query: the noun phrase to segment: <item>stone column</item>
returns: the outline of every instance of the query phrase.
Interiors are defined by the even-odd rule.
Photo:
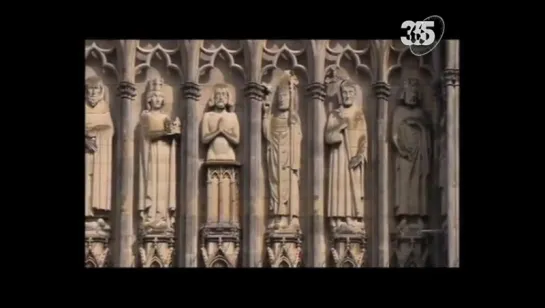
[[[446,42],[447,48],[447,61],[444,76],[447,100],[447,174],[448,184],[447,188],[448,234],[448,267],[459,267],[459,168],[459,120],[458,116],[459,110],[459,100],[458,96],[459,88],[459,41],[455,40],[449,40]]]
[[[325,197],[326,186],[325,177],[325,147],[324,143],[326,120],[326,112],[324,103],[326,94],[325,89],[325,70],[326,48],[330,40],[310,40],[308,49],[309,69],[309,83],[307,90],[312,101],[312,118],[311,122],[312,134],[308,136],[312,138],[311,150],[312,160],[310,195],[309,200],[312,200],[312,211],[304,211],[312,216],[312,234],[307,234],[307,239],[310,243],[312,248],[310,252],[312,255],[311,262],[313,267],[326,267],[329,250],[326,244],[325,223]]]
[[[390,236],[389,232],[390,212],[389,168],[390,156],[389,140],[388,136],[389,104],[388,99],[390,95],[390,86],[381,80],[372,85],[377,102],[377,126],[378,137],[376,149],[377,149],[378,165],[378,192],[377,196],[378,210],[378,233],[379,241],[378,245],[379,251],[379,267],[390,267]]]
[[[261,262],[261,251],[257,250],[258,231],[257,224],[259,218],[255,208],[258,203],[262,149],[262,108],[261,104],[265,94],[265,87],[258,83],[254,82],[250,82],[246,85],[245,94],[250,111],[250,115],[249,138],[244,139],[249,141],[245,146],[248,151],[246,156],[249,160],[249,164],[243,164],[244,173],[243,184],[244,193],[243,206],[244,220],[242,229],[244,241],[243,250],[243,267],[258,267]]]
[[[193,82],[185,82],[182,88],[186,106],[185,107],[186,114],[182,134],[185,134],[185,142],[182,142],[181,148],[185,151],[185,162],[181,164],[180,168],[183,175],[183,187],[181,187],[183,206],[185,209],[185,231],[183,227],[178,228],[178,252],[177,256],[178,266],[185,264],[185,267],[197,267],[199,228],[199,219],[198,214],[199,200],[198,196],[199,184],[199,149],[200,145],[199,140],[199,124],[197,112],[197,106],[201,93],[201,89],[199,85]],[[178,222],[184,221],[183,213],[179,215]],[[185,241],[181,240],[185,234]]]
[[[132,119],[132,107],[136,94],[136,88],[134,82],[135,74],[134,74],[137,40],[120,40],[119,51],[122,75],[123,78],[118,87],[118,91],[121,101],[121,131],[118,139],[121,143],[121,152],[117,160],[121,162],[120,170],[119,191],[119,200],[120,214],[119,218],[120,228],[120,248],[119,267],[134,267],[135,257],[133,247],[136,237],[133,226],[134,193],[133,189],[134,181],[134,130],[135,124]]]
[[[312,237],[312,255],[313,267],[325,267],[328,251],[325,238],[325,175],[325,160],[324,131],[326,123],[325,117],[319,106],[324,104],[326,93],[324,84],[320,82],[311,83],[306,89],[312,101],[312,131],[313,135],[311,148],[312,158],[312,196],[312,235],[308,235]]]

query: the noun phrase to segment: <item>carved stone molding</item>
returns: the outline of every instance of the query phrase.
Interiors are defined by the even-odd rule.
[[[326,96],[326,86],[322,83],[311,83],[311,84],[307,86],[307,92],[312,99],[316,99],[318,100],[325,101],[324,100]]]
[[[99,219],[96,221],[86,222],[85,239],[86,237],[85,254],[85,267],[92,268],[98,268],[107,267],[109,262],[109,257],[110,255],[108,246],[110,239],[110,228],[103,219]]]
[[[201,251],[205,267],[237,267],[238,261],[238,256],[240,248],[240,229],[237,225],[228,223],[207,223],[201,230]]]
[[[402,218],[397,227],[397,233],[392,236],[394,247],[395,262],[393,262],[393,267],[426,267],[428,256],[428,236],[422,232],[425,227],[423,220],[417,216],[407,216]]]
[[[258,83],[252,82],[248,82],[244,90],[245,94],[246,97],[250,99],[255,99],[260,101],[263,100],[268,92],[267,88],[263,85]]]
[[[184,97],[187,99],[197,100],[200,98],[201,94],[201,89],[200,85],[197,84],[192,82],[187,82],[182,85],[182,89]]]
[[[124,81],[123,81],[119,83],[118,88],[118,94],[120,98],[133,100],[136,96],[136,88],[134,84],[130,82]]]
[[[446,87],[447,86],[459,86],[459,70],[457,69],[446,69],[443,74],[443,79]]]
[[[388,99],[390,95],[390,91],[391,89],[390,85],[384,82],[377,82],[372,85],[374,92],[377,99]]]
[[[152,232],[142,232],[141,243],[139,249],[141,265],[143,267],[151,267],[164,268],[173,266],[174,254],[174,242],[175,242],[173,234],[167,232],[163,233],[159,232],[156,235]]]
[[[237,263],[240,244],[239,203],[239,184],[238,180],[240,167],[238,163],[229,161],[208,161],[205,165],[207,177],[207,209],[206,213],[207,221],[205,225],[201,230],[201,251],[205,267],[237,267]]]
[[[335,267],[346,267],[348,268],[352,267],[357,268],[366,266],[367,244],[367,237],[365,231],[361,232],[360,231],[356,232],[349,230],[340,231],[340,230],[334,233],[332,239],[332,246],[331,251]]]
[[[280,268],[284,267],[289,268],[296,268],[301,266],[301,261],[303,258],[301,245],[303,240],[301,232],[288,232],[280,230],[270,230],[266,235],[266,241],[268,260],[271,267],[276,268]]]

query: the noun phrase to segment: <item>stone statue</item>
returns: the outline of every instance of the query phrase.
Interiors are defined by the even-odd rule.
[[[284,73],[276,89],[272,90],[276,92],[276,99],[274,93],[268,96],[272,99],[266,101],[264,105],[262,128],[266,143],[266,157],[269,187],[270,189],[269,206],[272,216],[270,228],[281,229],[289,228],[293,230],[299,230],[299,173],[301,158],[301,146],[302,136],[301,121],[296,109],[298,97],[296,88],[299,80],[291,73]]]
[[[430,122],[424,111],[420,106],[422,102],[422,96],[418,79],[410,78],[405,81],[401,99],[402,103],[394,109],[392,123],[392,141],[396,152],[395,163],[395,192],[396,196],[394,206],[396,216],[427,216],[428,186],[428,177],[430,173],[431,153]]]
[[[143,221],[143,227],[148,232],[162,232],[166,231],[173,232],[174,214],[176,207],[176,168],[175,163],[177,138],[181,132],[181,126],[178,117],[173,120],[164,112],[165,102],[162,88],[164,82],[162,78],[154,78],[148,82],[148,88],[146,92],[146,108],[141,114],[140,120],[142,145],[140,158],[140,192],[139,207]]]
[[[99,77],[88,77],[85,86],[86,91],[85,104],[85,111],[86,115],[85,124],[85,148],[86,152],[85,157],[86,162],[85,211],[85,217],[91,217],[101,212],[111,211],[112,187],[112,156],[113,152],[112,145],[114,130],[113,123],[105,93],[106,89],[102,81]],[[99,228],[103,221],[101,219],[101,223],[95,222]]]
[[[333,232],[347,230],[354,232],[364,232],[363,214],[364,208],[364,188],[365,169],[368,158],[367,133],[367,127],[365,117],[360,104],[356,100],[361,98],[358,85],[350,80],[343,80],[340,85],[340,89],[337,95],[340,103],[338,108],[330,112],[327,119],[325,133],[325,141],[330,147],[328,175],[329,179],[328,196],[328,208],[327,212]]]
[[[233,111],[234,102],[232,100],[231,94],[228,85],[224,84],[216,84],[213,89],[213,98],[208,102],[208,106],[211,110],[204,114],[202,122],[202,142],[208,146],[206,157],[206,161],[236,161],[236,157],[234,148],[240,143],[240,128],[237,116]]]

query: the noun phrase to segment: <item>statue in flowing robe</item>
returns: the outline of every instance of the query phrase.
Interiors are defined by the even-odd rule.
[[[299,174],[301,158],[301,146],[302,136],[301,121],[296,109],[298,96],[296,87],[298,82],[295,76],[290,73],[284,73],[276,89],[276,99],[271,107],[271,103],[268,99],[264,105],[262,129],[266,142],[266,158],[269,187],[269,208],[272,216],[270,228],[277,229],[289,228],[293,230],[299,230]],[[275,93],[270,93],[270,99],[275,100]]]
[[[367,127],[364,113],[357,99],[361,99],[361,95],[358,95],[359,86],[349,79],[341,82],[338,95],[339,105],[337,109],[331,111],[328,115],[325,132],[325,143],[329,145],[328,194],[327,214],[333,231],[348,230],[354,232],[364,232],[363,215],[364,217],[365,169],[368,158]]]
[[[180,122],[178,118],[172,119],[165,111],[165,101],[162,89],[164,82],[162,78],[156,78],[149,81],[146,93],[146,108],[141,114],[140,120],[141,128],[140,181],[140,190],[139,207],[143,221],[144,231],[173,232],[176,206],[176,155],[177,139],[181,132]]]
[[[395,192],[394,215],[400,217],[415,216],[422,217],[427,216],[428,185],[432,155],[431,151],[430,120],[421,107],[422,100],[419,81],[415,78],[410,78],[405,81],[400,104],[393,110],[392,127],[392,140],[395,151]]]
[[[85,177],[85,217],[91,217],[111,211],[112,193],[112,167],[113,163],[112,158],[113,150],[112,146],[114,130],[114,127],[108,104],[106,100],[106,89],[101,79],[97,76],[86,78],[85,88],[86,92],[85,105],[85,160],[86,164]],[[95,222],[90,222],[90,224],[96,224],[97,229],[106,229],[100,226],[106,224],[102,218]]]

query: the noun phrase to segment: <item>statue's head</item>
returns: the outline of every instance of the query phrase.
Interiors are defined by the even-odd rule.
[[[162,88],[164,84],[164,80],[158,76],[157,78],[151,79],[148,83],[148,89],[146,93],[146,102],[148,110],[160,110],[164,105],[164,96]]]
[[[95,107],[98,103],[104,99],[104,91],[105,93],[104,85],[101,79],[97,76],[93,76],[86,79],[85,85],[86,95],[86,103],[91,107]]]
[[[420,88],[420,83],[418,79],[416,78],[409,78],[404,82],[402,95],[401,99],[406,105],[413,106],[419,105],[421,101],[422,95]]]
[[[214,107],[221,110],[232,106],[232,104],[229,86],[226,84],[220,83],[222,84],[216,84],[213,88],[213,98],[210,103],[211,107]]]
[[[290,85],[289,80],[284,80],[279,84],[277,92],[277,107],[279,111],[284,111],[289,110],[290,106]]]
[[[345,107],[349,107],[353,105],[357,97],[357,84],[350,80],[344,80],[340,85],[340,93],[342,105]]]

